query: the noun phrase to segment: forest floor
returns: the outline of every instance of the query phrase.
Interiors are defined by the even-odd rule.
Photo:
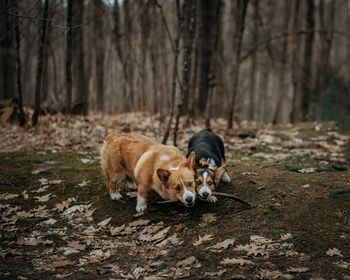
[[[121,202],[110,201],[99,164],[98,147],[107,132],[113,129],[131,130],[159,138],[161,126],[155,117],[131,116],[68,118],[56,116],[43,118],[37,129],[24,129],[8,125],[1,126],[0,163],[0,279],[221,279],[350,279],[350,172],[349,168],[350,148],[350,133],[339,131],[334,123],[316,124],[312,123],[284,126],[257,128],[250,137],[244,138],[225,132],[223,120],[213,120],[213,130],[224,137],[232,183],[219,185],[218,191],[234,194],[250,202],[255,207],[247,207],[227,198],[220,198],[215,205],[198,200],[193,208],[186,208],[179,203],[159,204],[160,199],[155,195],[151,197],[150,209],[142,216],[136,215],[135,191],[128,191]],[[185,150],[188,137],[201,128],[201,122],[182,127],[179,137],[180,148]]]

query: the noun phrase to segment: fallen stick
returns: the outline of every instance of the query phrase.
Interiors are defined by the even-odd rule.
[[[211,193],[216,196],[218,196],[230,198],[235,200],[239,202],[248,206],[252,207],[252,205],[246,201],[238,197],[231,194],[223,193],[215,192]]]
[[[213,192],[212,194],[216,196],[218,196],[230,198],[235,200],[241,203],[250,207],[253,207],[250,203],[236,196],[230,194],[224,193]],[[176,202],[178,201],[164,200],[166,201],[159,201],[156,203],[161,204],[166,204]]]

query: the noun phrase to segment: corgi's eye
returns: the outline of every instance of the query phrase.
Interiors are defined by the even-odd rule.
[[[181,191],[181,186],[179,185],[178,184],[175,188],[176,191],[179,192]]]
[[[196,179],[196,184],[199,185],[203,184],[202,183],[202,181],[198,179],[197,181]]]
[[[209,187],[210,186],[212,185],[212,181],[208,181],[207,183]]]

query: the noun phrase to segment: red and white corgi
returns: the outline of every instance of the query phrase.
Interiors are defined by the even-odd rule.
[[[137,184],[138,190],[136,212],[144,212],[147,207],[147,202],[149,193],[152,189],[159,194],[163,199],[175,201],[179,200],[185,205],[189,207],[194,205],[195,199],[195,155],[194,151],[187,159],[175,146],[162,145],[147,137],[137,134],[117,132],[111,132],[106,138],[101,150],[101,163],[111,198],[117,200],[122,197],[119,191],[120,187],[125,183]]]

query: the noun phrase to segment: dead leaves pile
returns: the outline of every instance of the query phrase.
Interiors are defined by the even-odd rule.
[[[0,127],[0,133],[3,137],[0,146],[0,151],[47,150],[55,151],[66,150],[90,150],[97,151],[107,133],[113,130],[119,130],[139,133],[159,140],[164,133],[165,123],[159,115],[153,115],[143,112],[130,113],[104,116],[97,114],[92,114],[86,117],[80,116],[49,115],[41,117],[39,125],[35,128],[21,128],[7,124]],[[255,128],[256,124],[242,122],[242,129],[250,130],[254,132],[249,134],[254,137],[240,138],[238,133],[228,133],[226,129],[226,120],[221,118],[211,120],[212,130],[224,137],[227,153],[227,157],[231,157],[234,153],[242,153],[251,155],[256,158],[261,158],[273,161],[281,161],[290,156],[303,156],[307,155],[319,160],[344,163],[346,159],[344,153],[346,147],[349,143],[350,136],[340,132],[334,123],[307,123],[294,126],[286,125],[275,127],[267,125]],[[190,126],[186,125],[186,119],[182,118],[180,122],[180,129],[178,135],[178,146],[185,150],[187,146],[187,142],[190,137],[204,127],[202,120],[198,120]],[[90,164],[95,162],[95,158],[81,158],[82,164]],[[312,171],[307,169],[306,174]],[[33,172],[41,172],[40,169]],[[26,139],[25,143],[21,139]]]

